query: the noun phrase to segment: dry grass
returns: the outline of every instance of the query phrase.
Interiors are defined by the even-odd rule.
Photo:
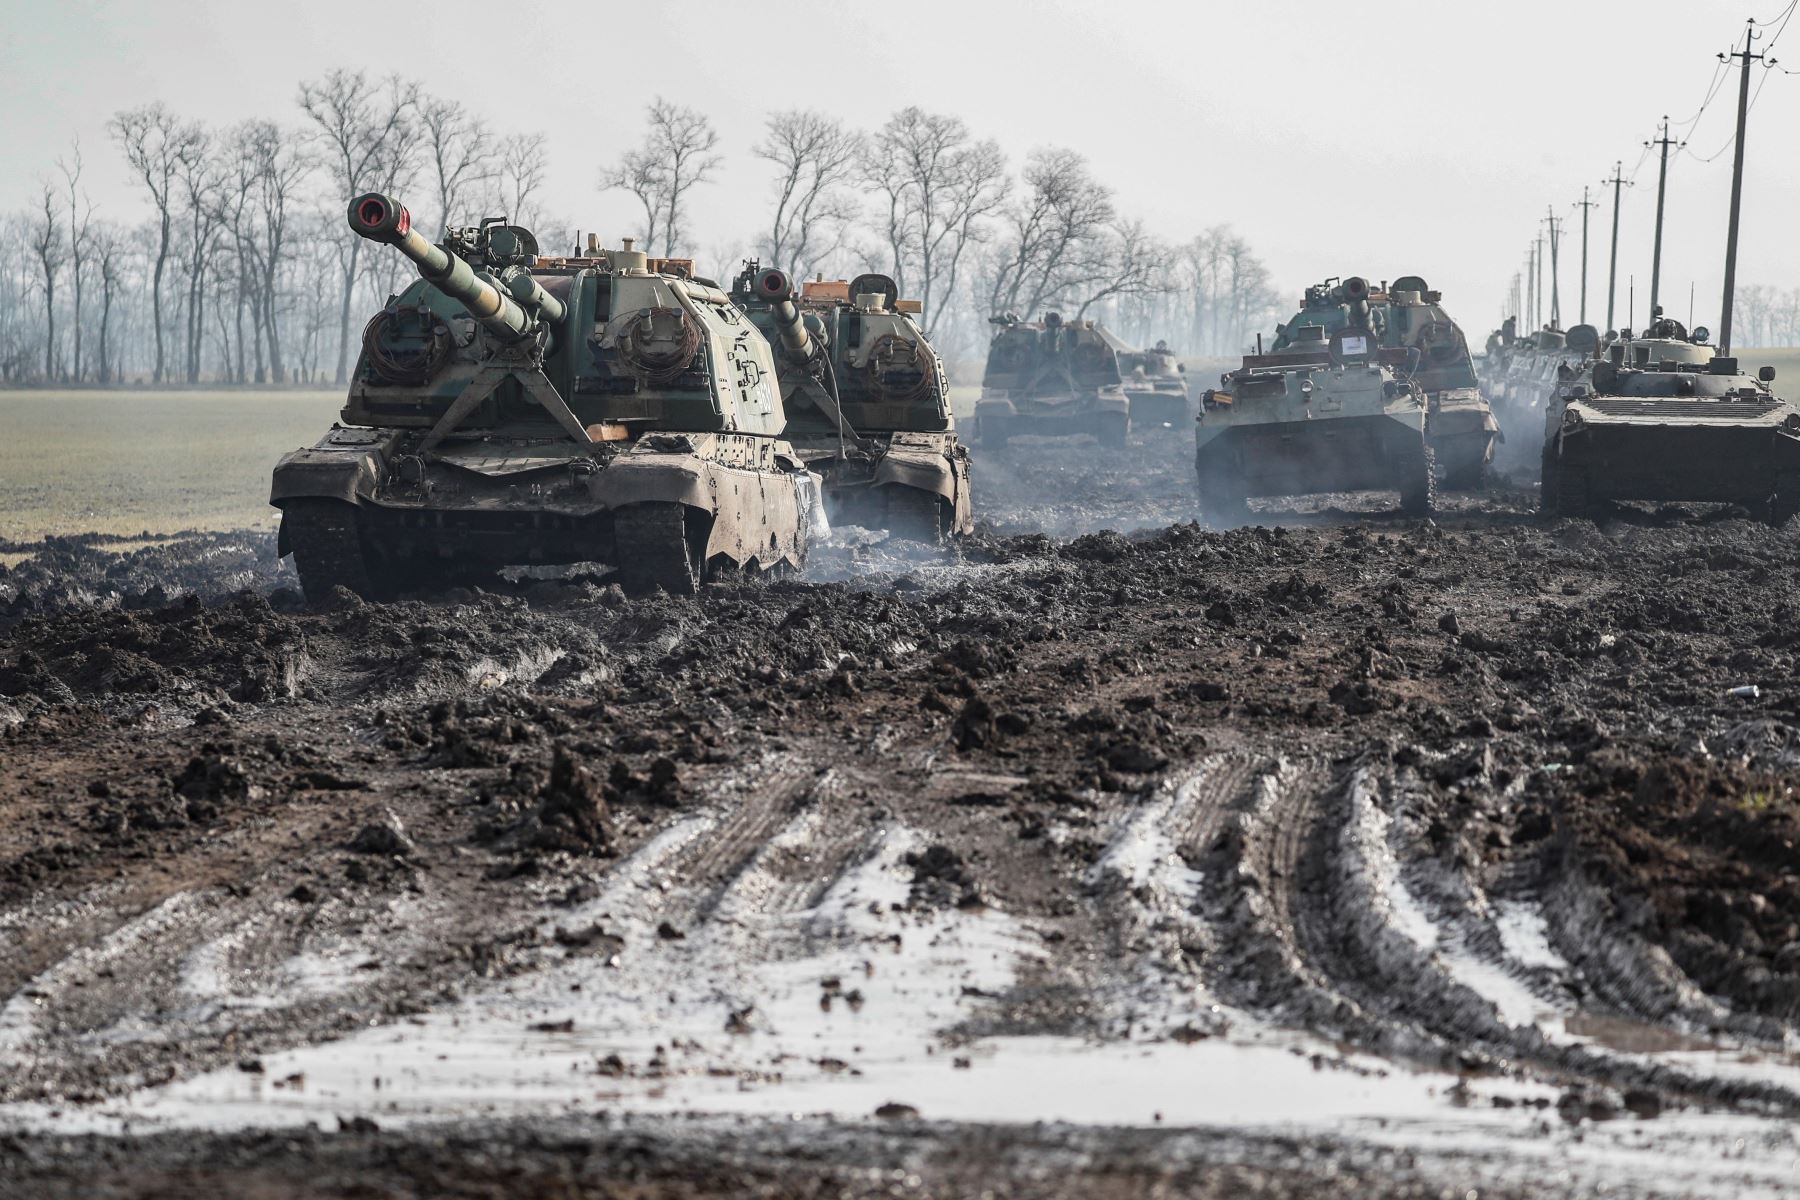
[[[31,541],[53,534],[93,531],[116,534],[163,533],[186,528],[239,528],[273,522],[276,513],[266,505],[271,471],[281,453],[314,442],[333,420],[342,404],[342,392],[161,392],[125,391],[28,391],[0,393],[0,540]]]

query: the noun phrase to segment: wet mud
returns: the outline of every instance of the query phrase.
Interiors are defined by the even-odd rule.
[[[1381,494],[1255,506],[1251,528],[1197,525],[1190,448],[1174,436],[1105,456],[1089,442],[1020,439],[975,463],[980,532],[937,553],[842,529],[799,580],[721,582],[696,598],[628,598],[597,570],[517,575],[383,605],[306,606],[265,533],[9,546],[0,596],[0,1195],[513,1196],[940,1195],[1619,1196],[1783,1195],[1796,1186],[1800,998],[1800,694],[1794,687],[1800,534],[1703,508],[1625,509],[1580,523],[1539,517],[1529,490],[1449,493],[1434,520],[1403,519]]]

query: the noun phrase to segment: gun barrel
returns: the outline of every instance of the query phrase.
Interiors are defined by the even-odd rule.
[[[421,276],[464,307],[494,335],[505,341],[515,341],[530,334],[538,323],[533,315],[507,294],[477,276],[467,262],[430,242],[413,227],[409,211],[393,199],[378,193],[367,193],[352,200],[346,213],[351,230],[365,239],[394,246],[417,266]]]
[[[758,274],[754,287],[757,295],[767,303],[784,350],[792,360],[803,363],[812,360],[818,348],[806,329],[800,312],[793,299],[794,291],[790,278],[779,269],[770,268]]]

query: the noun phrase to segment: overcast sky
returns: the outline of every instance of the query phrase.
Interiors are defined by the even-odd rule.
[[[500,130],[544,131],[552,158],[546,208],[611,240],[630,229],[631,200],[595,190],[598,168],[640,137],[642,104],[660,93],[708,112],[721,132],[726,168],[694,203],[693,240],[713,249],[753,237],[767,208],[768,168],[748,153],[769,110],[801,105],[829,109],[866,128],[908,103],[957,114],[1019,159],[1036,146],[1063,144],[1087,155],[1122,207],[1173,241],[1227,222],[1247,237],[1289,293],[1324,275],[1423,273],[1472,333],[1491,326],[1548,205],[1570,218],[1562,268],[1565,325],[1578,315],[1581,186],[1607,203],[1594,211],[1589,319],[1603,322],[1610,198],[1599,185],[1618,158],[1638,185],[1625,191],[1620,248],[1620,323],[1628,275],[1636,274],[1640,320],[1648,291],[1657,163],[1642,150],[1665,112],[1691,146],[1671,159],[1663,285],[1665,307],[1685,319],[1691,282],[1700,324],[1716,323],[1728,204],[1735,75],[1692,127],[1718,63],[1747,17],[1779,17],[1786,0],[1734,0],[1329,2],[1152,4],[1125,0],[927,0],[808,3],[510,0],[502,4],[227,0],[0,0],[0,207],[20,208],[77,136],[102,214],[135,221],[145,210],[105,132],[111,113],[155,98],[208,123],[265,115],[297,125],[296,82],[338,66],[407,74],[438,93],[459,95]],[[1739,282],[1800,287],[1800,241],[1791,232],[1800,186],[1800,80],[1772,70],[1751,117]],[[1781,46],[1800,68],[1800,19]]]

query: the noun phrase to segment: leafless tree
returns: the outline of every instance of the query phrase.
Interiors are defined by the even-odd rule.
[[[861,173],[882,199],[884,228],[892,273],[902,292],[917,296],[923,304],[928,336],[936,330],[956,293],[959,272],[966,250],[983,235],[983,219],[1006,199],[1010,186],[1004,157],[995,141],[974,141],[962,120],[909,107],[894,115],[873,138],[862,156]]]
[[[99,271],[100,297],[100,311],[98,333],[98,361],[95,381],[104,386],[114,381],[113,363],[110,351],[110,333],[114,307],[125,277],[126,241],[113,224],[103,222],[96,225],[92,232],[90,249]]]
[[[200,381],[209,275],[214,248],[222,228],[219,217],[220,197],[226,187],[222,166],[215,156],[212,138],[203,132],[189,143],[179,165],[179,195],[186,220],[185,243],[187,274],[185,371],[188,383]]]
[[[648,108],[649,128],[640,147],[625,154],[617,165],[602,171],[602,187],[629,190],[645,209],[645,249],[652,252],[658,233],[663,239],[662,255],[674,256],[677,245],[685,242],[688,233],[683,224],[683,204],[693,187],[709,181],[723,160],[714,152],[719,138],[706,117],[695,110],[657,98]]]
[[[988,299],[990,315],[1013,311],[1030,318],[1054,302],[1081,296],[1108,277],[1110,269],[1105,233],[1115,214],[1110,190],[1091,177],[1085,158],[1070,149],[1050,149],[1033,152],[1023,170],[1024,195],[1005,209],[1003,235]]]
[[[269,378],[278,385],[288,381],[279,305],[280,286],[286,259],[295,193],[316,165],[292,134],[270,121],[254,120],[240,128],[239,139],[254,165],[253,184],[258,220],[255,263],[260,272],[257,301],[262,306],[261,321],[268,350]]]
[[[438,222],[434,229],[446,228],[455,220],[463,220],[462,205],[466,191],[487,184],[498,175],[497,149],[486,123],[468,112],[460,101],[421,95],[418,104],[419,122],[422,128],[428,169],[436,185]]]
[[[1171,256],[1167,248],[1137,220],[1118,221],[1106,234],[1101,245],[1100,260],[1106,264],[1106,274],[1091,287],[1077,312],[1077,318],[1082,317],[1096,304],[1109,299],[1153,295],[1169,290],[1172,285]]]
[[[89,245],[91,237],[94,206],[80,189],[83,161],[79,143],[77,138],[72,144],[69,160],[58,160],[58,166],[64,178],[69,228],[69,258],[72,301],[71,320],[73,346],[70,374],[77,383],[83,378],[84,288]]]
[[[345,201],[365,190],[392,190],[408,175],[413,161],[410,122],[418,94],[418,85],[394,77],[374,82],[362,71],[333,70],[319,80],[301,83],[298,103],[317,128]],[[349,243],[342,278],[338,347],[334,383],[347,383],[351,314],[363,240],[346,231],[340,236]]]
[[[152,278],[152,320],[156,351],[153,381],[162,382],[165,376],[163,281],[171,244],[176,181],[182,160],[201,133],[196,125],[179,120],[159,102],[117,114],[109,124],[115,139],[120,144],[129,164],[145,184],[155,211],[158,233]]]
[[[509,135],[501,144],[498,177],[498,199],[502,212],[515,222],[534,226],[538,215],[534,202],[537,192],[542,188],[548,169],[546,139],[542,133]]]
[[[57,374],[56,298],[56,283],[66,255],[59,217],[56,192],[48,182],[41,186],[40,215],[35,215],[30,232],[30,245],[41,270],[45,304],[46,334],[44,349],[44,376],[47,381],[55,379]]]
[[[752,152],[777,167],[775,186],[776,202],[769,235],[763,249],[770,262],[791,272],[795,278],[807,278],[842,247],[847,230],[860,208],[847,188],[863,149],[863,136],[833,117],[811,110],[784,110],[767,117],[765,137]]]

